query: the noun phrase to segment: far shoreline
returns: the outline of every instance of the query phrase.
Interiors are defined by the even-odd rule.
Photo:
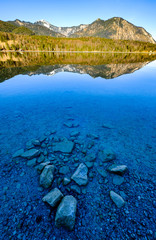
[[[32,50],[0,50],[0,53],[4,53],[11,52],[15,53],[16,52],[23,53],[27,52],[26,53],[30,52],[34,53],[32,52],[37,53],[42,53],[46,52],[49,53],[47,52],[52,53],[106,53],[123,54],[121,53],[126,54],[147,54],[151,55],[152,54],[156,54],[156,52],[123,52],[107,51],[45,51],[47,50],[43,51],[37,50],[36,51]]]

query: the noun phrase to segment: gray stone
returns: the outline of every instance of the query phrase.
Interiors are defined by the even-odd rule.
[[[80,132],[76,131],[74,131],[70,133],[70,135],[71,137],[75,137],[79,136]]]
[[[42,200],[44,201],[42,202],[46,202],[52,207],[56,207],[63,197],[63,195],[59,189],[58,188],[54,188],[54,189],[44,196]]]
[[[109,166],[108,171],[110,171],[112,173],[117,173],[115,174],[123,175],[127,169],[127,166],[125,165],[118,165],[114,166],[114,165],[110,167]]]
[[[40,176],[40,185],[45,188],[47,188],[51,186],[53,179],[53,174],[55,169],[54,165],[48,165],[46,166],[45,166]]]
[[[88,169],[85,164],[81,163],[78,167],[74,173],[71,178],[73,180],[79,185],[81,186],[82,185],[86,185],[88,181],[87,172],[88,174]]]
[[[80,187],[76,185],[72,185],[71,188],[71,190],[77,193],[78,194],[82,193],[81,192],[81,191]]]
[[[62,174],[66,174],[70,172],[70,168],[67,166],[63,166],[59,169],[59,173]]]
[[[116,156],[113,150],[109,149],[103,149],[105,150],[100,150],[98,154],[99,159],[103,161],[104,162],[108,162],[116,159]]]
[[[77,201],[73,196],[69,195],[68,195],[66,196],[65,196],[58,207],[56,214],[55,221],[55,223],[56,227],[60,227],[63,226],[69,229],[69,230],[73,230],[75,223],[76,213]]]
[[[31,149],[21,154],[21,157],[29,159],[31,159],[35,157],[38,157],[40,155],[40,151],[36,149]]]
[[[120,175],[115,175],[113,178],[113,184],[117,185],[121,185],[124,181],[124,177],[118,176]]]
[[[43,163],[42,163],[37,166],[36,167],[36,168],[39,174],[40,173],[41,173],[45,166],[49,165],[51,163],[48,161]]]
[[[97,167],[97,171],[102,177],[106,178],[107,177],[107,173],[104,169],[98,168]]]
[[[66,177],[63,179],[63,184],[64,186],[68,185],[71,181],[71,179]]]
[[[13,154],[12,158],[13,157],[14,158],[19,157],[24,153],[24,149],[21,149],[17,151]]]
[[[53,144],[53,151],[56,152],[71,153],[74,147],[74,143],[71,141],[65,140],[67,141],[58,142]]]
[[[28,161],[27,162],[27,166],[31,167],[36,165],[36,158],[33,159]]]
[[[120,208],[124,206],[125,202],[122,197],[113,191],[110,191],[110,197],[114,203],[115,203],[118,208]]]

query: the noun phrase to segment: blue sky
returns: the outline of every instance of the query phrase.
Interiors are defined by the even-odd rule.
[[[5,21],[9,20],[13,20],[17,18],[21,20],[34,22],[41,19],[45,19],[54,25],[61,26],[71,26],[78,25],[82,23],[90,23],[99,18],[106,20],[110,18],[115,16],[122,17],[127,20],[138,26],[144,27],[147,31],[151,33],[156,40],[156,0],[106,0],[80,0],[76,1],[72,0],[37,0],[22,0],[1,0],[1,12],[0,19]]]

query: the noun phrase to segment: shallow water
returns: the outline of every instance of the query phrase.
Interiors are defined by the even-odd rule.
[[[155,234],[155,200],[156,150],[156,62],[155,61],[132,73],[119,76],[112,79],[107,79],[100,77],[94,78],[86,74],[59,71],[55,74],[45,74],[19,75],[0,83],[0,152],[2,205],[1,214],[3,226],[2,232],[3,239],[50,239],[154,239]],[[33,167],[27,167],[25,160],[12,160],[12,156],[18,149],[25,148],[27,142],[32,139],[39,139],[44,135],[48,135],[52,130],[56,130],[55,136],[70,138],[70,133],[74,130],[79,131],[80,135],[75,139],[81,141],[82,145],[90,141],[86,134],[97,134],[99,138],[94,140],[93,148],[87,150],[87,154],[98,151],[101,147],[113,149],[116,154],[117,158],[115,163],[128,165],[128,172],[124,177],[124,183],[117,187],[112,182],[112,176],[108,174],[107,181],[101,183],[96,168],[99,162],[90,170],[96,177],[89,179],[85,194],[70,193],[78,199],[78,216],[76,220],[75,229],[70,233],[64,229],[57,229],[54,225],[54,214],[49,218],[49,208],[42,203],[42,198],[48,190],[39,190],[38,176]],[[127,196],[124,210],[118,210],[109,197],[109,190],[117,192],[123,191]],[[84,155],[77,150],[73,154],[79,159],[79,163],[83,162]],[[72,160],[72,155],[70,161],[65,164],[70,166],[72,175],[76,165]],[[71,122],[78,124],[77,128],[68,128],[63,124]],[[35,222],[35,217],[39,215],[43,217],[39,224]],[[22,227],[18,227],[19,221],[25,217]],[[60,187],[65,195],[68,191],[62,185]],[[30,209],[27,215],[27,209],[30,205]],[[103,215],[102,221],[98,218]],[[102,125],[111,126],[106,128]],[[46,158],[50,158],[50,153]],[[54,186],[58,184],[54,181]]]

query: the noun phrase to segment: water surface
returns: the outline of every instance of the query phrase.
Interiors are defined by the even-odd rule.
[[[127,63],[123,62],[104,63],[89,65],[78,63],[74,64],[70,63],[65,64],[61,63],[30,66],[13,66],[1,68],[0,99],[0,130],[1,186],[3,206],[1,213],[3,223],[8,222],[4,227],[3,237],[6,239],[10,236],[15,239],[40,239],[51,239],[51,233],[55,239],[148,239],[154,239],[155,229],[155,199],[156,137],[156,62],[144,61],[135,62],[134,59]],[[44,135],[48,137],[52,130],[56,130],[55,137],[60,138],[65,137],[73,141],[77,140],[81,142],[80,148],[76,148],[65,164],[60,154],[55,156],[58,160],[57,166],[58,170],[63,164],[70,167],[69,177],[73,173],[79,163],[84,162],[85,156],[91,153],[98,153],[100,148],[112,149],[116,155],[115,163],[127,165],[128,171],[124,176],[124,181],[120,186],[113,184],[113,175],[108,174],[105,180],[97,173],[97,167],[105,169],[113,163],[102,164],[97,158],[93,168],[89,169],[89,174],[93,174],[93,177],[89,177],[89,184],[81,189],[85,189],[86,193],[77,194],[60,184],[60,188],[64,194],[71,194],[78,199],[78,212],[74,231],[70,233],[63,229],[57,229],[54,225],[54,212],[49,216],[49,210],[42,202],[42,198],[47,191],[39,189],[38,176],[33,167],[27,167],[25,160],[17,159],[12,159],[12,155],[19,149],[26,148],[26,143],[32,139],[39,139]],[[110,189],[120,194],[124,192],[126,204],[122,210],[117,209],[109,196]],[[81,148],[92,140],[95,146],[88,148],[84,155]],[[81,134],[75,139],[70,138],[71,131],[77,131]],[[63,123],[75,123],[77,128],[68,128]],[[57,175],[52,187],[57,186],[57,179],[63,176]],[[52,154],[47,147],[48,154],[45,159],[51,159]],[[89,133],[97,135],[98,139],[88,137]],[[42,219],[40,223],[35,220],[40,215]],[[78,162],[73,161],[74,157],[78,158]],[[24,217],[24,222],[18,227]]]

